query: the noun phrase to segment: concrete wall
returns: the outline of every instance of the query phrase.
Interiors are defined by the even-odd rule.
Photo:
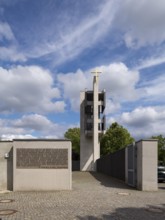
[[[104,156],[97,160],[97,168],[98,172],[102,172],[106,174],[110,175],[116,178],[123,180],[129,185],[138,189],[142,191],[157,191],[158,188],[157,165],[158,160],[157,156],[157,152],[158,146],[157,140],[150,139],[148,140],[141,140],[128,146],[127,147],[112,154]]]
[[[139,190],[146,191],[155,191],[158,189],[157,178],[157,163],[158,159],[157,150],[157,140],[142,140],[138,142],[136,142],[137,148],[137,187]]]
[[[14,191],[18,191],[49,190],[70,190],[72,187],[72,178],[71,157],[71,143],[70,141],[58,140],[51,140],[53,141],[47,140],[23,140],[15,140],[13,146],[13,169],[14,173],[13,177],[13,189]],[[50,169],[42,168],[36,169],[38,168],[18,168],[17,154],[17,150],[22,148],[27,149],[68,149],[68,168],[52,168]]]
[[[121,149],[113,153],[109,154],[105,156],[103,156],[97,160],[97,171],[103,173],[104,173],[111,176],[119,179],[125,181],[125,149]]]
[[[0,141],[0,190],[12,190],[13,186],[13,169],[12,152],[12,142],[10,141]],[[9,156],[8,158],[6,157],[5,159],[5,155],[7,156],[6,154],[10,155]]]

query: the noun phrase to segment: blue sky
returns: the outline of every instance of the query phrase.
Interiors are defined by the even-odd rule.
[[[79,103],[80,91],[92,88],[92,76],[91,71],[97,68],[102,72],[99,79],[100,90],[105,89],[107,94],[107,104],[106,109],[107,127],[115,121],[127,128],[135,139],[148,138],[154,135],[165,134],[165,21],[165,0],[159,0],[101,0],[22,0],[0,0],[0,125],[0,135],[1,139],[37,137],[56,138],[62,137],[67,128],[79,126]]]

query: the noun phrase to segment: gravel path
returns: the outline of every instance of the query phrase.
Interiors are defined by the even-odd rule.
[[[0,220],[74,220],[72,219],[85,220],[87,219],[92,220],[96,219],[125,220],[165,220],[165,183],[159,184],[159,190],[156,192],[141,192],[127,186],[123,183],[103,174],[83,172],[73,172],[73,190],[71,191],[36,192],[20,192],[0,193],[0,200],[5,199],[10,199],[15,200],[9,203],[0,203],[0,211],[12,209],[18,211],[16,213],[9,215],[0,215]]]

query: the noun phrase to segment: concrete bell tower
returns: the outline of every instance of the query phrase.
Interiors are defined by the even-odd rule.
[[[96,160],[101,157],[100,156],[100,142],[99,138],[101,134],[105,132],[105,117],[103,113],[105,108],[105,91],[99,92],[99,84],[98,86],[99,74],[101,72],[95,71],[95,72],[91,72],[94,74],[93,79],[93,91],[85,91],[81,92],[80,97],[80,170],[83,171],[95,171],[97,170],[96,165]]]

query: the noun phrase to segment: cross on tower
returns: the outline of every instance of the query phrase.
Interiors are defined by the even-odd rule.
[[[90,73],[94,74],[94,76],[97,82],[100,72],[101,73],[103,72],[101,72],[96,69],[96,70]]]

